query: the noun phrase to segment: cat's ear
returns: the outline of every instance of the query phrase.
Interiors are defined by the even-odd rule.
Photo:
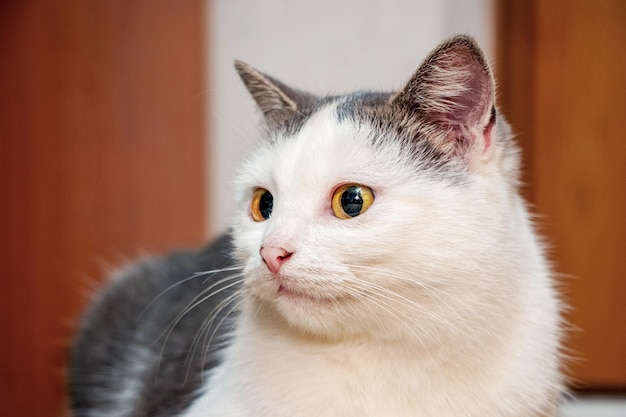
[[[431,133],[428,138],[445,154],[453,153],[471,164],[489,155],[493,145],[494,125],[496,120],[495,109],[495,83],[488,65],[482,52],[474,40],[470,36],[459,35],[446,41],[434,50],[415,73],[404,88],[392,97],[392,103],[405,107],[422,123],[426,123]]]
[[[277,80],[264,74],[241,61],[236,60],[235,67],[246,87],[253,97],[264,116],[265,120],[270,128],[276,128],[284,124],[288,121],[301,115],[315,100],[314,96],[292,88]]]

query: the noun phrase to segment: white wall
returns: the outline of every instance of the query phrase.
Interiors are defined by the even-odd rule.
[[[208,174],[211,192],[206,198],[212,214],[207,224],[213,235],[227,227],[232,206],[231,183],[238,167],[251,150],[256,138],[255,130],[259,115],[232,66],[234,59],[240,59],[292,86],[321,94],[346,92],[361,88],[388,90],[401,87],[428,52],[444,38],[456,33],[467,33],[476,37],[491,58],[493,46],[492,0],[211,0],[207,9],[208,85],[207,98],[209,102],[207,118],[209,139],[208,154]]]

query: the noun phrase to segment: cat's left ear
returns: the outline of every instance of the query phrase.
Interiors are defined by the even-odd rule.
[[[431,53],[402,90],[392,97],[392,103],[406,108],[422,123],[427,123],[430,141],[444,154],[460,157],[471,166],[490,155],[493,146],[494,126],[496,121],[495,104],[495,83],[489,67],[482,52],[474,40],[470,36],[459,35],[443,43]]]
[[[294,89],[275,79],[262,73],[241,61],[235,61],[235,67],[239,75],[259,107],[263,114],[268,127],[271,129],[278,129],[286,124],[291,120],[301,117],[315,106],[317,98],[310,94]]]

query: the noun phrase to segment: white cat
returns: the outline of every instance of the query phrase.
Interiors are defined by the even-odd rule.
[[[239,62],[236,67],[264,116],[265,130],[258,149],[242,170],[237,183],[237,208],[231,233],[201,251],[175,254],[134,265],[102,292],[85,317],[73,349],[70,370],[70,390],[75,417],[326,417],[517,417],[556,416],[563,385],[560,367],[560,305],[542,248],[518,189],[519,153],[505,121],[495,113],[495,83],[481,51],[470,37],[458,36],[439,45],[400,91],[392,93],[360,92],[342,96],[319,97],[293,89]]]
[[[265,116],[267,130],[260,148],[245,166],[238,181],[238,205],[233,233],[237,259],[245,265],[241,313],[232,342],[199,398],[184,415],[188,417],[403,416],[555,416],[562,387],[559,356],[560,332],[559,306],[549,268],[523,202],[518,193],[519,156],[505,121],[495,113],[495,82],[481,52],[472,39],[460,35],[443,43],[430,55],[402,90],[390,94],[362,92],[346,96],[318,98],[292,89],[240,62],[237,69]]]

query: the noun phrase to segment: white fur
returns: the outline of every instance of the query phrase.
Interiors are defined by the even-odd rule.
[[[314,115],[294,138],[278,138],[258,151],[242,172],[239,183],[239,205],[234,230],[238,257],[244,262],[246,275],[242,312],[232,345],[226,350],[223,364],[213,371],[203,392],[184,417],[409,416],[462,417],[552,415],[561,387],[558,357],[559,335],[559,309],[547,264],[516,186],[517,157],[503,138],[496,138],[489,156],[474,168],[467,181],[457,184],[408,162],[398,142],[390,138],[385,148],[369,146],[370,127],[337,122],[333,105]],[[333,217],[329,201],[337,185],[354,182],[372,187],[376,199],[367,212],[348,221]],[[283,284],[314,299],[290,298],[276,292],[278,287],[258,254],[262,245],[280,246],[294,253],[281,269]],[[255,223],[248,214],[251,195],[256,187],[266,188],[274,195],[274,210],[269,221]]]

